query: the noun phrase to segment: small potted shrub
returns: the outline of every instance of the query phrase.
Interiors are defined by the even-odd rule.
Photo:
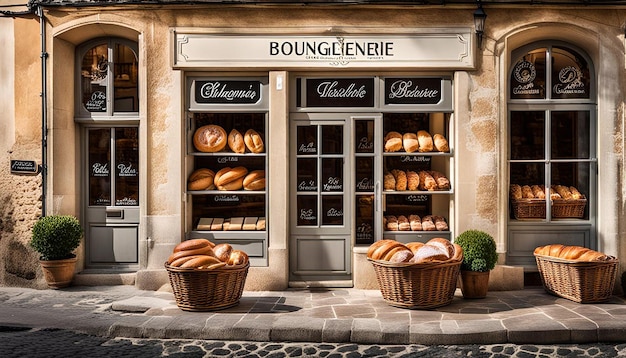
[[[463,261],[461,267],[461,290],[465,298],[485,298],[488,290],[489,273],[496,265],[498,258],[495,241],[492,236],[482,231],[476,230],[467,230],[459,235],[454,242],[463,248]]]
[[[33,227],[30,245],[40,255],[39,260],[43,270],[46,281],[51,288],[60,288],[69,286],[73,278],[76,261],[76,256],[73,251],[80,245],[83,233],[83,230],[77,218],[69,215],[54,215],[42,217],[38,220]]]

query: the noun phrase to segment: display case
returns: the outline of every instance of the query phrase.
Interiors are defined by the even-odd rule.
[[[355,135],[355,211],[356,229],[355,238],[357,244],[371,244],[375,239],[376,233],[382,233],[382,238],[393,239],[403,242],[420,241],[425,242],[434,237],[442,237],[452,240],[452,231],[449,223],[452,219],[454,194],[452,182],[453,174],[453,149],[451,145],[451,113],[433,112],[431,113],[387,113],[383,115],[379,136],[374,135],[377,127],[373,120],[357,120],[354,126]]]
[[[194,113],[190,115],[187,136],[188,167],[187,174],[187,220],[190,238],[206,238],[216,243],[226,242],[248,254],[252,265],[265,265],[267,261],[267,192],[265,188],[265,173],[267,169],[265,138],[267,120],[265,113]],[[223,148],[217,149],[222,145],[209,141],[203,145],[198,143],[198,138],[212,135],[219,136],[226,141]],[[228,177],[234,179],[223,183],[219,179]],[[256,136],[253,144],[248,143],[252,135]]]

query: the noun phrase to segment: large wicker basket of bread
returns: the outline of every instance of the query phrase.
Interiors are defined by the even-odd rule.
[[[572,186],[558,185],[551,185],[549,194],[547,194],[544,185],[527,185],[511,184],[510,189],[510,194],[512,211],[516,219],[531,219],[546,218],[546,197],[549,197],[551,204],[551,218],[583,218],[587,201],[585,196],[578,191],[578,189]]]
[[[367,257],[374,267],[378,283],[384,300],[390,305],[403,308],[416,309],[429,309],[449,305],[453,300],[460,268],[463,258],[463,253],[461,247],[443,238],[433,238],[426,243],[414,242],[404,244],[394,240],[385,239],[376,242],[369,247]]]
[[[242,295],[249,266],[249,257],[244,251],[234,249],[230,244],[222,243],[217,245],[206,239],[192,239],[183,242],[176,246],[165,265],[177,305],[181,309],[187,311],[208,311],[224,309],[237,305]]]
[[[547,292],[579,303],[588,303],[607,301],[612,296],[619,263],[617,258],[586,248],[578,246],[567,246],[560,244],[553,244],[538,247],[533,251],[543,285]]]

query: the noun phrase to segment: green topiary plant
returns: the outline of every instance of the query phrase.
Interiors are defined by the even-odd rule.
[[[77,218],[69,215],[54,215],[42,217],[38,220],[33,227],[30,245],[33,249],[39,253],[41,260],[58,260],[72,258],[76,256],[72,253],[79,245],[83,234],[83,230]]]
[[[496,243],[492,236],[482,231],[476,230],[467,230],[459,235],[453,242],[460,245],[463,250],[463,261],[461,267],[462,270],[481,272],[491,271],[497,263],[498,257],[496,250]]]

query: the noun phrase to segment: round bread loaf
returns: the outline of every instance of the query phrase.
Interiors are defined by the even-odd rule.
[[[232,250],[230,256],[228,260],[228,265],[241,265],[246,264],[249,260],[249,259],[248,255],[244,252],[240,250]]]
[[[237,130],[236,129],[232,129],[228,136],[228,145],[232,152],[236,153],[241,154],[245,152],[245,147],[244,138],[242,134]]]
[[[233,249],[231,245],[227,243],[221,243],[216,245],[213,249],[215,255],[220,261],[224,262],[228,262],[231,252]]]
[[[225,130],[221,126],[215,125],[207,125],[199,128],[195,131],[193,139],[194,146],[201,152],[218,152],[224,149],[227,143],[227,136]]]
[[[189,176],[188,183],[188,190],[196,191],[197,190],[211,190],[215,188],[214,183],[214,178],[215,174],[212,170],[205,168],[201,168],[196,170]]]
[[[244,135],[244,141],[247,148],[250,152],[255,153],[262,153],[264,150],[264,144],[263,140],[258,132],[253,129],[248,129]]]

